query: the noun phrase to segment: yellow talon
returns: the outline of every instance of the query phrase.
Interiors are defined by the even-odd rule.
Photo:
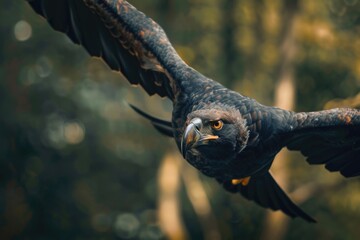
[[[231,181],[233,185],[237,185],[241,183],[242,181],[242,179],[232,179],[232,181]]]
[[[233,185],[236,185],[241,184],[243,186],[247,186],[249,182],[251,177],[250,176],[248,177],[236,179],[232,179],[232,181],[231,181]]]

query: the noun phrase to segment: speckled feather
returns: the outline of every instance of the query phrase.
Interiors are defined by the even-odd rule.
[[[163,134],[174,137],[179,148],[186,127],[194,113],[209,110],[207,115],[220,115],[215,109],[230,110],[242,122],[236,126],[243,128],[237,140],[242,143],[235,143],[234,154],[223,152],[227,159],[207,159],[200,155],[186,155],[186,160],[206,175],[216,178],[228,191],[238,193],[264,207],[282,211],[292,217],[300,217],[313,223],[315,221],[291,201],[277,184],[269,172],[274,157],[284,147],[302,152],[310,164],[324,164],[329,171],[338,171],[347,177],[360,176],[360,111],[353,109],[336,109],[318,112],[298,113],[261,105],[253,99],[241,95],[204,76],[190,67],[178,56],[161,27],[127,2],[120,0],[27,0],[35,11],[44,17],[54,29],[67,34],[72,41],[83,46],[91,56],[101,57],[112,69],[120,72],[132,84],[140,84],[150,95],[155,94],[167,97],[173,101],[173,114],[171,122],[160,120],[132,107],[140,114],[150,120],[155,127]],[[251,176],[250,183],[246,186],[232,184],[232,179],[244,178]]]

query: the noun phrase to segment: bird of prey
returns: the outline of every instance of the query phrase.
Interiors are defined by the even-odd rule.
[[[283,148],[300,151],[310,164],[324,164],[329,171],[338,171],[346,177],[360,176],[360,111],[355,109],[336,109],[314,112],[294,112],[262,105],[255,100],[228,89],[217,82],[206,77],[189,66],[181,59],[172,46],[162,28],[154,21],[124,0],[27,0],[32,8],[46,19],[55,30],[65,33],[74,43],[82,45],[90,55],[102,58],[111,69],[118,71],[132,84],[140,84],[149,95],[156,94],[170,99],[173,103],[172,121],[165,121],[149,115],[134,107],[134,109],[149,120],[160,132],[175,139],[176,143],[184,158],[193,166],[204,174],[217,180],[228,191],[238,193],[264,207],[282,211],[291,217],[300,217],[310,222],[316,221],[295,205],[274,180],[269,171],[275,156]]]

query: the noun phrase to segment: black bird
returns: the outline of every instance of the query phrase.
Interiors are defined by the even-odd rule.
[[[45,18],[54,29],[66,33],[73,42],[82,45],[91,56],[101,57],[112,69],[120,72],[133,84],[140,84],[149,95],[156,94],[167,97],[173,102],[172,122],[164,121],[148,115],[136,108],[134,109],[149,120],[161,133],[174,138],[182,154],[187,161],[207,176],[215,178],[229,191],[241,193],[244,197],[255,202],[264,207],[282,211],[292,217],[300,217],[310,222],[316,222],[292,202],[278,185],[269,172],[274,157],[284,147],[301,152],[310,164],[324,164],[329,171],[338,171],[346,177],[360,176],[360,111],[353,109],[337,109],[315,112],[304,112],[298,113],[262,105],[253,99],[241,95],[204,76],[190,67],[178,56],[161,27],[124,0],[27,0],[33,9]]]

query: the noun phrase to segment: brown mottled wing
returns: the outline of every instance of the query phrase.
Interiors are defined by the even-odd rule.
[[[298,150],[307,157],[307,161],[311,164],[324,164],[329,171],[338,171],[346,177],[360,176],[360,111],[355,109],[333,109],[319,112],[301,113],[297,113],[291,126],[292,130],[287,133],[285,139],[285,145],[291,150]]]
[[[178,78],[177,71],[189,69],[177,54],[169,42],[164,32],[159,25],[125,1],[119,0],[27,0],[33,9],[39,14],[46,18],[49,23],[54,29],[67,34],[72,41],[83,46],[88,51],[90,55],[100,57],[114,70],[119,71],[133,84],[139,84],[151,95],[156,94],[174,99],[174,95],[176,95]]]

